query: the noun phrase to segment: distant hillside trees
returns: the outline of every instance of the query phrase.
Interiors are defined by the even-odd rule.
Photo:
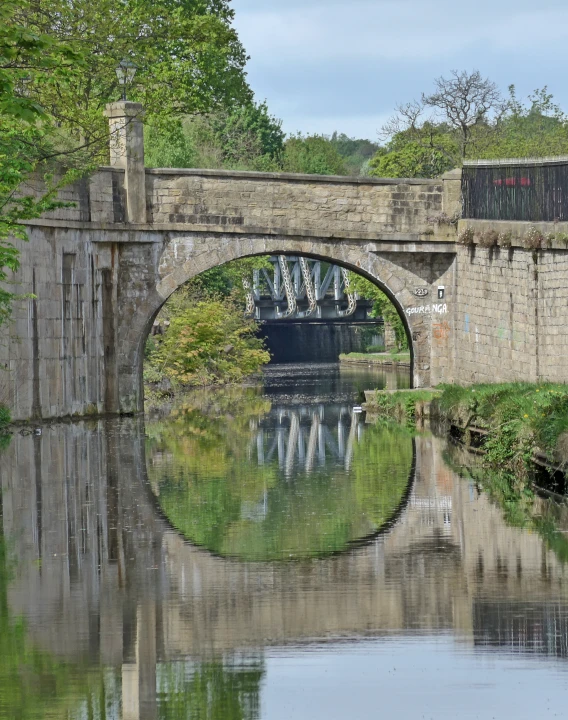
[[[420,100],[399,106],[395,115],[381,131],[386,144],[379,149],[369,163],[371,176],[384,177],[436,177],[446,171],[461,166],[464,159],[490,159],[502,157],[533,157],[568,154],[568,117],[555,102],[546,87],[535,91],[524,101],[518,99],[514,86],[509,87],[507,96],[502,96],[494,83],[475,72],[455,72],[448,78],[437,78],[433,94],[423,94]]]

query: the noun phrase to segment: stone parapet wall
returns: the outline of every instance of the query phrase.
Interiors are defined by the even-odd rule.
[[[360,233],[384,236],[401,233],[417,236],[434,234],[430,220],[443,212],[443,186],[441,181],[419,180],[384,180],[368,178],[352,178],[265,173],[241,173],[222,171],[185,170],[147,170],[146,177],[148,221],[156,225],[173,224],[191,224],[254,229],[272,233],[329,236],[355,236]]]
[[[42,220],[78,223],[123,223],[125,219],[125,207],[124,170],[119,168],[100,168],[93,175],[78,180],[71,184],[59,189],[56,195],[56,200],[67,205],[46,213],[42,216]],[[30,195],[40,199],[45,193],[47,188],[45,182],[37,177],[33,177],[22,186],[22,195]],[[32,221],[30,225],[41,224],[41,221]]]

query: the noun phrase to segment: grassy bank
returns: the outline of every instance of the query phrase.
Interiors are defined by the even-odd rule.
[[[440,393],[435,390],[400,390],[395,392],[383,391],[366,392],[366,409],[371,413],[405,424],[412,424],[419,418],[429,415],[429,409],[432,402]]]
[[[437,402],[438,414],[452,425],[465,431],[472,429],[480,429],[487,463],[496,468],[522,476],[530,472],[535,455],[544,455],[551,463],[559,463],[568,461],[568,386],[549,383],[534,384],[528,383],[509,383],[505,384],[481,384],[470,387],[446,386]]]
[[[353,352],[346,354],[341,354],[339,357],[341,363],[363,364],[362,363],[382,365],[402,364],[406,364],[410,365],[410,352],[388,353],[361,353]]]
[[[465,387],[455,385],[444,386],[437,391],[409,391],[386,394],[377,391],[368,406],[375,412],[396,419],[413,420],[417,404],[425,402],[431,403],[430,413],[462,433],[467,439],[474,433],[485,454],[486,464],[524,479],[531,472],[535,457],[543,456],[551,463],[568,464],[568,386],[559,384],[508,383],[504,384],[481,384]]]

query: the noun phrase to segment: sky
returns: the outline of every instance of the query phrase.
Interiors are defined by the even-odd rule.
[[[329,134],[336,131],[377,141],[377,133],[399,103],[407,102],[431,90],[433,80],[454,70],[478,70],[491,79],[505,92],[510,84],[515,84],[520,97],[546,85],[560,104],[568,111],[568,80],[566,76],[568,37],[568,0],[479,0],[467,4],[458,0],[232,0],[235,17],[234,24],[249,55],[248,79],[258,101],[267,100],[271,113],[282,119],[284,131]]]

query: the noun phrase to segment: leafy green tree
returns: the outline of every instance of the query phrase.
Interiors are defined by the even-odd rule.
[[[31,9],[30,0],[22,0],[18,3],[6,2],[0,6],[0,283],[0,326],[9,317],[14,296],[5,284],[19,266],[19,253],[10,239],[26,239],[25,229],[20,221],[37,217],[42,213],[57,206],[54,197],[58,184],[72,179],[72,173],[65,173],[56,180],[50,170],[49,161],[64,155],[70,165],[71,159],[57,136],[50,118],[29,90],[31,83],[49,86],[53,81],[63,85],[82,67],[82,56],[68,45],[30,27],[26,19]],[[23,184],[38,168],[43,168],[44,188],[39,194],[30,193]]]
[[[437,177],[448,170],[452,169],[452,164],[445,155],[435,148],[426,148],[415,142],[407,142],[398,136],[383,152],[379,152],[369,161],[369,176],[392,178],[428,178]]]
[[[309,174],[332,175],[346,175],[346,163],[330,139],[322,135],[306,135],[298,134],[288,138],[286,142],[282,162],[282,169],[287,172]]]
[[[480,78],[479,73],[459,73],[450,80],[438,79],[436,94],[422,96],[421,102],[408,104],[399,108],[399,114],[383,129],[390,139],[386,145],[378,150],[369,163],[371,175],[382,177],[436,177],[448,170],[461,165],[463,159],[488,159],[512,157],[541,157],[568,153],[568,117],[556,103],[546,87],[537,90],[524,101],[518,99],[514,86],[510,86],[508,98],[503,99],[492,82]],[[426,120],[422,115],[428,110],[436,110]],[[483,98],[476,96],[479,91]]]
[[[335,131],[331,138],[331,142],[336,148],[339,154],[344,160],[347,174],[355,176],[362,174],[368,163],[379,149],[379,145],[367,139],[357,139],[346,136],[348,135]]]
[[[106,104],[121,97],[115,68],[126,57],[138,67],[134,82],[128,90],[129,99],[142,102],[149,117],[168,117],[207,112],[216,107],[223,107],[251,98],[244,74],[246,54],[232,25],[233,12],[226,0],[69,0],[30,0],[25,19],[26,25],[35,32],[43,33],[79,52],[86,59],[80,71],[62,81],[57,77],[51,77],[48,83],[33,79],[26,88],[30,96],[76,139],[89,141],[106,136],[107,128],[102,112]]]
[[[350,285],[349,292],[358,293],[360,297],[373,302],[373,307],[370,313],[371,317],[381,318],[392,326],[395,332],[397,344],[399,350],[407,350],[409,346],[407,331],[398,311],[385,293],[376,285],[360,275],[350,272]]]
[[[452,71],[450,77],[439,77],[434,82],[434,92],[430,94],[423,93],[419,101],[414,101],[398,106],[396,114],[383,128],[383,135],[392,138],[404,132],[409,141],[427,149],[431,148],[437,150],[446,156],[452,167],[460,166],[464,159],[475,156],[478,147],[484,143],[495,131],[497,122],[507,109],[507,104],[494,82],[475,71],[470,72],[464,71]],[[446,132],[439,132],[443,127]],[[449,135],[451,142],[446,142]]]
[[[263,341],[256,337],[257,326],[255,322],[244,317],[242,305],[233,298],[200,300],[196,301],[187,293],[173,299],[173,307],[170,313],[170,324],[163,338],[150,353],[149,363],[167,376],[175,385],[182,386],[237,382],[257,371],[271,359],[264,347]]]
[[[278,170],[284,146],[284,134],[281,128],[281,122],[269,114],[266,103],[250,103],[205,115],[164,122],[156,118],[146,129],[146,165],[157,167],[184,167],[219,168],[241,170]]]
[[[256,159],[266,162],[279,159],[283,151],[285,135],[281,128],[282,122],[270,115],[266,103],[257,104],[249,103],[231,111],[214,115],[211,123],[214,135],[222,149],[225,164],[235,167],[244,161]]]
[[[541,157],[568,154],[568,117],[556,103],[546,87],[536,90],[523,102],[517,98],[514,86],[510,86],[509,91],[508,110],[498,125],[497,130],[485,147],[480,150],[479,158],[516,157]]]

